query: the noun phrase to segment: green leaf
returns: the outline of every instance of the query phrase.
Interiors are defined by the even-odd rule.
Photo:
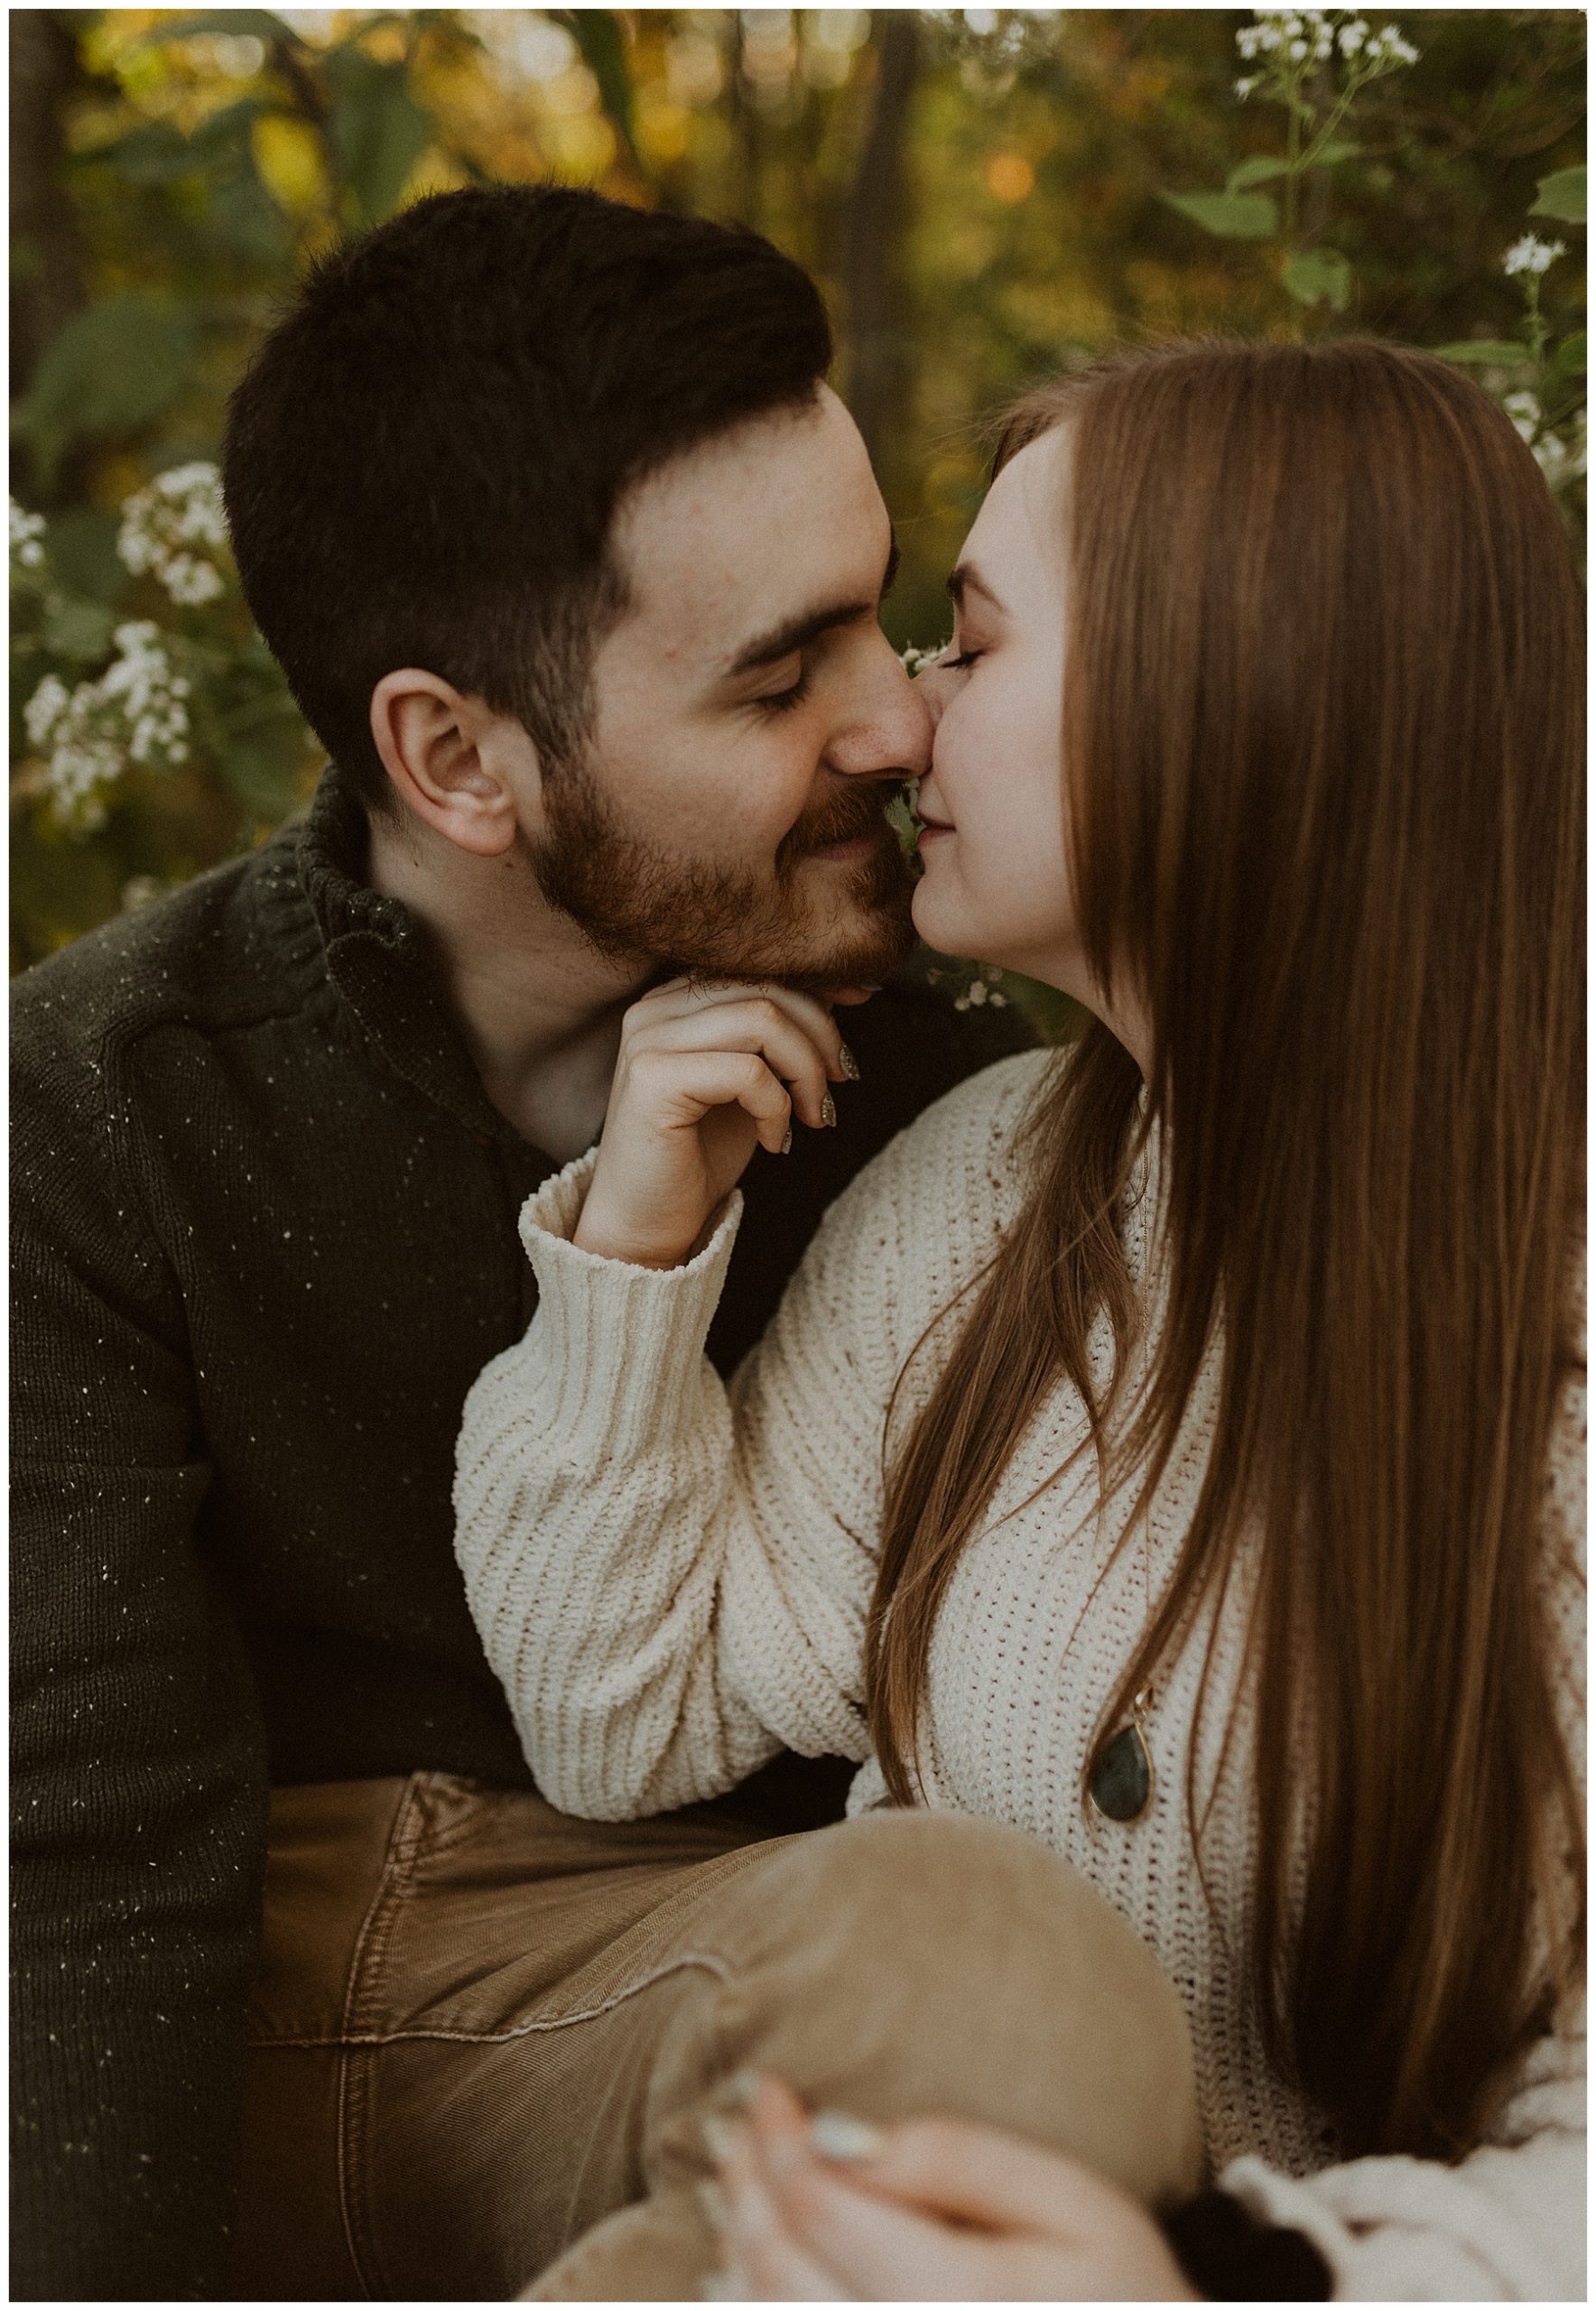
[[[1586,170],[1583,166],[1553,173],[1538,181],[1536,200],[1528,213],[1533,217],[1545,217],[1573,224],[1586,223]]]
[[[1551,364],[1551,376],[1559,382],[1585,375],[1586,367],[1586,333],[1582,331],[1569,336],[1558,348]]]
[[[270,108],[264,99],[250,96],[218,108],[199,123],[189,140],[190,151],[204,160],[237,154],[241,149],[246,149],[255,120]]]
[[[224,35],[236,38],[251,36],[270,46],[281,42],[296,48],[303,46],[300,37],[283,18],[266,10],[239,8],[197,14],[161,25],[144,35],[146,45],[162,45],[203,36]]]
[[[134,433],[165,411],[184,389],[191,372],[200,329],[196,314],[149,295],[127,294],[91,305],[75,316],[45,349],[30,391],[14,416],[14,431],[32,448],[43,486],[51,486],[63,453],[79,440]]]
[[[212,190],[209,200],[209,215],[219,245],[248,259],[269,265],[285,262],[288,251],[288,231],[283,216],[252,167]]]
[[[60,514],[51,518],[47,539],[51,567],[65,590],[115,607],[123,600],[132,582],[131,575],[116,552],[116,541],[121,523],[121,515],[98,508],[76,508]]]
[[[1344,256],[1333,250],[1299,252],[1291,257],[1283,270],[1282,283],[1293,298],[1305,306],[1326,301],[1337,311],[1344,310],[1350,299],[1353,278],[1350,265]]]
[[[1468,340],[1431,348],[1437,357],[1458,364],[1497,367],[1524,365],[1534,357],[1525,343],[1508,340]]]
[[[74,156],[74,166],[106,162],[126,183],[155,185],[170,182],[193,171],[197,162],[187,139],[168,121],[150,122],[113,143],[87,148]]]
[[[218,747],[216,760],[228,786],[244,804],[270,826],[281,822],[298,799],[298,780],[307,752],[305,727],[289,701],[281,715],[246,735],[228,736]]]
[[[1348,140],[1332,140],[1321,148],[1313,157],[1312,166],[1320,167],[1332,167],[1360,154],[1363,148],[1355,142]]]
[[[1226,193],[1233,194],[1255,185],[1271,181],[1285,173],[1286,163],[1282,160],[1266,155],[1257,155],[1243,161],[1231,170],[1226,181]]]
[[[43,630],[44,645],[57,655],[82,666],[95,664],[109,653],[113,630],[116,623],[116,613],[99,603],[82,599],[58,598],[47,611]]]
[[[595,6],[549,11],[550,19],[571,33],[586,65],[594,75],[605,111],[635,158],[633,91],[623,30],[616,12]]]
[[[1171,206],[1215,236],[1244,239],[1266,239],[1274,236],[1278,227],[1276,203],[1267,195],[1249,193],[1191,194],[1165,193],[1161,197]]]
[[[364,225],[381,223],[393,212],[412,171],[431,140],[431,123],[413,97],[404,63],[380,63],[352,42],[328,53],[323,70],[334,97],[329,125],[333,147]]]

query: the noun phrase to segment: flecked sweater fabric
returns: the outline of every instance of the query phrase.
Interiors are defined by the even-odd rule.
[[[532,1786],[500,1685],[484,1657],[452,1550],[450,1487],[461,1403],[483,1363],[522,1333],[536,1298],[514,1223],[525,1196],[555,1169],[487,1100],[417,920],[365,882],[366,820],[334,768],[302,825],[25,972],[13,988],[12,1952],[13,2294],[29,2299],[208,2297],[222,2285],[236,2170],[247,2000],[257,1956],[269,1785],[446,1771],[510,1789]],[[933,992],[890,988],[849,1020],[867,1080],[840,1093],[840,1124],[750,1173],[751,1211],[710,1349],[728,1371],[759,1332],[827,1203],[902,1125],[965,1074],[1031,1039],[1016,1014],[957,1016]],[[826,1818],[838,1769],[779,1759],[756,1796],[774,1833]]]
[[[667,1273],[597,1258],[570,1244],[593,1159],[571,1165],[527,1202],[521,1232],[540,1285],[540,1310],[523,1341],[490,1363],[469,1396],[457,1460],[457,1544],[475,1617],[541,1787],[563,1809],[600,1819],[642,1815],[723,1791],[781,1745],[857,1759],[850,1814],[885,1800],[866,1725],[860,1650],[878,1543],[886,1408],[911,1350],[988,1258],[1023,1191],[1014,1129],[1050,1058],[1009,1059],[958,1089],[895,1141],[832,1208],[766,1335],[727,1388],[701,1352],[740,1220],[735,1195],[696,1258]],[[1016,1452],[978,1540],[962,1557],[933,1637],[920,1760],[929,1804],[1008,1821],[1055,1846],[1137,1927],[1175,1985],[1190,2019],[1210,2165],[1259,2219],[1305,2232],[1345,2298],[1565,2298],[1583,2294],[1583,2025],[1573,2017],[1536,2049],[1489,2142],[1455,2167],[1396,2157],[1341,2161],[1332,2132],[1266,2056],[1245,1980],[1255,1843],[1244,1740],[1220,1760],[1223,1721],[1248,1722],[1239,1668],[1245,1578],[1212,1629],[1211,1608],[1161,1675],[1146,1733],[1157,1778],[1150,1814],[1128,1827],[1093,1817],[1079,1800],[1090,1736],[1174,1562],[1201,1482],[1213,1423],[1216,1359],[1211,1355],[1149,1514],[1110,1564],[1131,1500],[1101,1498],[1091,1452],[1048,1485],[1085,1434],[1080,1396],[1062,1383]],[[1578,1755],[1583,1733],[1583,1365],[1561,1397],[1545,1507],[1563,1720]],[[1156,1141],[1127,1202],[1126,1251],[1155,1338],[1163,1288],[1151,1231],[1158,1202]],[[1213,1908],[1198,1881],[1184,1787],[1199,1677],[1210,1632],[1216,1647],[1210,1707],[1194,1736]],[[910,1369],[894,1423],[924,1401],[952,1325],[941,1325]],[[1109,1370],[1110,1335],[1100,1318],[1091,1343],[1100,1380]]]

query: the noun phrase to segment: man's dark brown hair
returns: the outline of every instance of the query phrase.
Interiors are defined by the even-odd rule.
[[[579,190],[496,186],[432,196],[317,264],[232,396],[222,459],[227,507],[246,598],[305,716],[370,806],[385,807],[391,792],[367,725],[370,691],[394,667],[417,664],[522,721],[549,760],[578,751],[590,710],[588,677],[593,650],[625,603],[625,580],[608,552],[615,509],[626,488],[674,457],[754,416],[809,401],[830,364],[830,334],[818,292],[801,268],[753,232],[693,218],[642,212]]]

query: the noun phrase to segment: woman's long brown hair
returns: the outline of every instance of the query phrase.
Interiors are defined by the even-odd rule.
[[[1137,996],[1153,1035],[1147,1083],[1102,1026],[1089,1028],[1032,1113],[1028,1201],[977,1291],[933,1395],[890,1457],[883,1555],[866,1640],[870,1718],[892,1795],[907,1804],[933,1629],[950,1580],[1031,1416],[1063,1378],[1081,1392],[1101,1461],[1157,1483],[1210,1341],[1220,1342],[1218,1410],[1205,1479],[1174,1580],[1101,1723],[1106,1731],[1256,1541],[1248,1651],[1259,1851],[1252,1981],[1270,2051],[1333,2122],[1343,2149],[1455,2157],[1478,2139],[1510,2067],[1579,1974],[1583,1842],[1578,1791],[1555,1712],[1541,1502],[1554,1399],[1569,1364],[1570,1285],[1583,1189],[1583,766],[1581,591],[1551,495],[1515,429],[1478,387],[1438,359],[1351,338],[1309,348],[1203,343],[1119,357],[1021,404],[999,458],[1061,425],[1061,506],[1069,570],[1062,761],[1075,906],[1094,979]],[[1144,1396],[1113,1452],[1107,1444],[1137,1311],[1119,1237],[1119,1201],[1141,1135],[1160,1126],[1170,1296]],[[1106,1308],[1119,1348],[1114,1387],[1094,1395],[1086,1332]]]

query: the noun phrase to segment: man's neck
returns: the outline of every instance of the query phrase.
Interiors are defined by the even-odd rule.
[[[402,901],[429,934],[450,990],[461,1031],[490,1101],[525,1139],[561,1164],[589,1147],[603,1121],[625,1009],[648,981],[647,963],[614,961],[599,954],[567,917],[547,905],[521,851],[491,859],[474,858],[429,831],[373,816],[367,876],[376,891]]]

